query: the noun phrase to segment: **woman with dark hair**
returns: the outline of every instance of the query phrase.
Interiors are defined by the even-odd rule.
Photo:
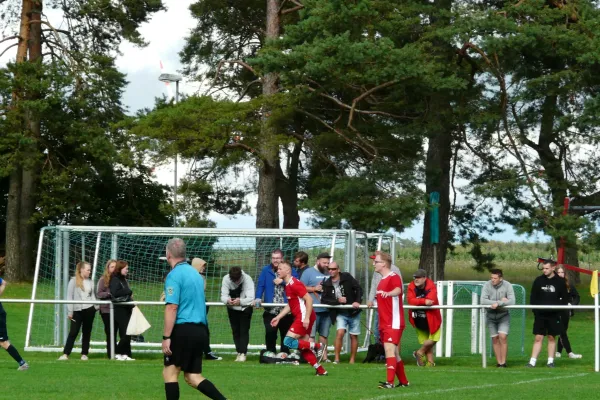
[[[93,304],[75,304],[67,304],[67,316],[70,321],[70,329],[63,352],[59,360],[68,360],[79,332],[82,331],[82,341],[81,360],[87,361],[89,351],[91,335],[96,308]],[[92,301],[96,300],[92,280],[90,279],[91,271],[91,267],[89,263],[82,261],[77,264],[76,268],[75,275],[69,282],[67,290],[67,300],[73,300]]]
[[[120,340],[115,349],[115,358],[120,361],[133,361],[131,350],[131,337],[126,333],[130,318],[132,313],[133,305],[122,305],[116,304],[114,308],[115,332],[118,331]],[[111,276],[109,285],[111,297],[113,303],[119,303],[132,301],[132,291],[126,278],[128,273],[128,262],[121,260],[116,262],[114,271]]]
[[[563,326],[563,331],[558,341],[557,350],[555,355],[556,359],[560,357],[563,349],[567,352],[569,358],[577,359],[582,358],[582,355],[573,353],[567,332],[570,318],[574,314],[573,310],[564,310],[561,314],[561,318]],[[556,267],[556,274],[560,277],[565,279],[569,296],[568,303],[571,305],[578,305],[580,301],[580,297],[578,292],[574,286],[570,284],[569,280],[564,267],[560,265]]]

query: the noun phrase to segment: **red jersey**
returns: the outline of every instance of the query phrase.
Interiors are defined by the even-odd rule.
[[[377,292],[377,302],[380,328],[405,329],[405,324],[402,297],[402,292],[403,286],[401,277],[393,271],[385,277],[383,277],[377,287],[377,291],[389,292],[398,287],[400,287],[401,291],[399,295],[394,297],[383,297]]]
[[[305,301],[303,297],[307,292],[305,285],[301,281],[294,277],[292,277],[285,287],[285,291],[289,306],[292,314],[295,320],[303,321],[305,319],[307,311]],[[314,310],[312,312],[314,315]]]

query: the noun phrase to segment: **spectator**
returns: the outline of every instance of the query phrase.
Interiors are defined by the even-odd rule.
[[[285,284],[283,280],[276,275],[279,264],[283,261],[283,252],[279,249],[275,249],[271,255],[271,264],[264,266],[259,276],[255,297],[255,304],[257,308],[260,307],[261,300],[264,296],[265,303],[288,303],[284,292],[285,288]],[[270,307],[266,307],[263,316],[263,321],[265,329],[265,341],[267,350],[276,353],[277,334],[279,330],[281,352],[289,353],[289,349],[284,343],[284,338],[294,320],[292,316],[288,314],[282,317],[277,325],[273,326],[271,322],[280,312],[283,308],[284,304],[282,306]],[[292,269],[292,275],[296,277],[296,272]]]
[[[19,364],[18,370],[20,371],[29,370],[29,365],[20,355],[17,349],[10,343],[7,331],[6,320],[6,312],[3,307],[2,303],[0,301],[0,346],[7,351],[12,358]],[[8,283],[0,277],[0,297],[3,293]]]
[[[298,279],[301,279],[303,273],[309,268],[308,266],[308,262],[309,258],[307,253],[300,251],[301,252],[297,252],[294,256],[293,263],[296,269],[297,275],[298,275]]]
[[[507,338],[510,326],[510,312],[502,307],[515,304],[515,297],[512,285],[503,279],[503,273],[501,269],[490,269],[491,279],[483,287],[481,297],[481,304],[491,306],[486,312],[486,320],[489,332],[492,339],[493,348],[497,361],[497,367],[503,368],[507,367],[506,362],[508,345]]]
[[[312,300],[301,281],[292,276],[292,268],[287,262],[280,262],[278,269],[278,275],[285,283],[285,292],[289,302],[281,311],[278,315],[271,320],[271,324],[275,327],[286,315],[292,315],[294,320],[284,339],[288,348],[300,350],[302,356],[316,371],[316,376],[326,376],[327,372],[319,363],[323,356],[321,344],[309,341],[309,334],[316,318],[312,305]]]
[[[206,294],[207,280],[207,276],[206,272],[207,264],[203,259],[197,258],[193,258],[191,264],[198,272],[203,277],[204,283],[204,290]],[[210,346],[210,330],[207,322],[206,328],[207,332],[207,339],[204,343],[206,347],[204,351],[205,357],[206,360],[221,361],[223,358],[215,354],[212,350]],[[206,309],[206,314],[207,316],[209,311],[209,307],[207,304]]]
[[[534,368],[536,364],[538,356],[542,348],[544,336],[548,336],[548,356],[547,367],[554,368],[554,358],[556,347],[555,337],[562,333],[563,329],[559,310],[553,309],[533,309],[535,317],[533,328],[533,333],[535,336],[530,362],[525,366],[529,368]],[[557,276],[554,272],[556,262],[552,260],[544,260],[542,267],[543,274],[535,279],[533,283],[530,295],[530,304],[547,306],[568,304],[568,294],[565,280]]]
[[[250,327],[253,312],[254,288],[254,284],[252,278],[242,271],[241,267],[233,266],[230,269],[228,274],[223,277],[221,288],[221,301],[227,305],[227,311],[237,353],[236,362],[245,362],[248,348]]]
[[[98,281],[97,290],[97,298],[103,300],[110,300],[111,298],[110,287],[109,287],[111,276],[116,266],[117,260],[111,259],[106,262],[104,273]],[[110,319],[110,305],[100,305],[100,314],[103,322],[107,345],[107,355],[110,360],[111,356]],[[116,337],[114,341],[116,344]]]
[[[332,321],[336,321],[337,329],[335,343],[335,355],[334,364],[340,363],[340,354],[342,346],[342,341],[346,332],[349,333],[351,341],[350,364],[354,364],[358,346],[358,335],[360,335],[360,305],[362,301],[362,289],[358,281],[349,273],[340,271],[338,264],[335,262],[331,262],[328,267],[330,277],[324,281],[321,303],[331,305],[352,305],[353,309],[328,309]]]
[[[79,332],[82,331],[82,341],[81,360],[87,361],[89,351],[92,328],[96,310],[96,306],[92,304],[75,304],[67,304],[67,316],[70,321],[70,329],[64,349],[62,354],[58,360],[68,360]],[[76,266],[75,276],[69,280],[67,291],[67,300],[95,301],[96,299],[93,286],[93,282],[90,278],[91,272],[91,267],[89,263],[81,261]]]
[[[315,307],[316,305],[320,304],[320,299],[323,288],[322,283],[329,278],[328,268],[331,256],[327,253],[321,253],[317,256],[316,265],[312,268],[307,268],[300,279],[305,286],[312,299],[314,308],[316,315],[316,321],[310,333],[310,340],[315,341],[317,333],[319,334],[319,342],[323,349],[323,362],[330,362],[327,353],[328,337],[331,324],[331,317],[327,308]]]
[[[120,361],[133,361],[131,349],[131,337],[126,332],[134,305],[116,305],[114,308],[114,321],[115,329],[119,334],[119,342],[114,350],[116,354],[115,358]],[[118,303],[133,301],[132,291],[127,280],[128,270],[128,261],[118,260],[111,278],[109,285],[113,303]]]
[[[375,259],[374,264],[375,271],[381,274],[382,278],[377,287],[377,302],[379,310],[379,318],[380,336],[385,350],[387,378],[385,382],[380,382],[379,388],[386,389],[394,389],[395,376],[400,381],[396,387],[405,387],[409,385],[405,372],[404,364],[400,356],[400,345],[402,333],[405,327],[402,297],[403,289],[402,277],[391,271],[391,257],[388,253],[378,252]]]
[[[376,307],[376,297],[376,293],[377,287],[382,278],[380,274],[374,271],[371,279],[370,288],[367,300],[367,305],[370,307]],[[377,307],[373,311],[373,320],[374,322],[372,331],[375,337],[375,342],[379,343],[380,340],[379,335],[379,325],[378,312]],[[391,266],[391,271],[399,275],[402,280],[402,274],[398,267],[393,264]],[[379,251],[375,254],[370,256],[374,263],[377,253],[381,253]]]
[[[431,367],[435,366],[433,350],[434,346],[440,340],[442,317],[439,309],[430,309],[428,310],[412,310],[409,314],[409,321],[416,330],[418,340],[421,345],[421,348],[413,352],[413,356],[416,360],[418,366],[427,366]],[[409,305],[416,306],[426,306],[439,305],[437,291],[435,283],[427,277],[426,271],[422,269],[418,269],[413,275],[413,281],[408,285],[407,292],[407,301]]]
[[[573,353],[567,332],[570,318],[574,315],[574,310],[563,310],[561,313],[561,318],[563,326],[563,330],[560,335],[555,356],[557,358],[561,357],[563,347],[567,353],[569,358],[577,359],[582,358],[581,354]],[[569,305],[578,305],[580,302],[580,297],[578,292],[574,285],[571,285],[569,279],[563,266],[559,265],[556,269],[556,274],[560,277],[565,279],[566,286],[567,288]]]

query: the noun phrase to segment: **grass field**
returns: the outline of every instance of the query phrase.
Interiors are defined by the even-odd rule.
[[[468,400],[529,398],[564,399],[568,398],[589,399],[596,397],[600,380],[600,374],[593,371],[593,313],[580,312],[571,320],[569,334],[575,351],[584,355],[582,360],[557,359],[555,369],[546,369],[544,352],[536,369],[525,369],[529,356],[509,357],[509,369],[496,369],[493,358],[488,358],[489,368],[482,369],[480,356],[457,357],[450,359],[438,359],[436,368],[418,368],[407,354],[413,349],[403,349],[411,387],[384,391],[377,388],[377,382],[385,377],[385,367],[381,364],[326,364],[330,377],[315,377],[312,369],[306,365],[294,366],[260,365],[256,356],[250,356],[245,364],[234,363],[234,355],[224,355],[224,361],[206,362],[204,373],[229,399],[283,399],[298,400],[310,397],[321,400],[350,399],[436,398]],[[134,355],[138,361],[128,363],[106,360],[99,354],[93,354],[88,362],[81,362],[74,352],[72,360],[59,362],[55,353],[25,353],[21,351],[24,343],[28,305],[4,304],[8,314],[8,327],[11,340],[31,366],[30,370],[22,372],[16,370],[17,365],[6,352],[0,352],[0,369],[2,376],[0,398],[41,399],[141,399],[145,400],[165,398],[161,374],[161,357],[157,354]],[[9,286],[4,294],[5,298],[26,298],[30,296],[31,284],[16,284]],[[199,392],[188,387],[181,379],[181,399],[204,398]],[[579,287],[584,301],[589,304],[590,295],[585,285]],[[526,354],[530,354],[532,337],[528,334],[526,342]],[[532,319],[528,313],[526,332],[530,332]]]

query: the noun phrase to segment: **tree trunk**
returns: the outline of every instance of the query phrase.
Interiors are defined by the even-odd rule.
[[[302,143],[295,143],[294,148],[288,159],[287,178],[278,164],[277,174],[277,189],[278,195],[281,200],[283,212],[283,229],[298,229],[300,220],[298,206],[298,177],[301,151],[302,147]]]
[[[550,95],[545,97],[541,111],[540,136],[539,135],[537,150],[541,165],[543,166],[547,184],[550,188],[553,208],[552,213],[553,218],[558,219],[562,213],[564,205],[564,200],[567,195],[568,182],[565,177],[561,160],[557,159],[551,148],[551,144],[558,140],[554,127],[554,122],[558,112],[557,106],[558,98],[556,95]],[[578,255],[578,247],[575,236],[572,238],[564,238],[565,252],[565,263],[570,265],[579,266]],[[580,276],[579,272],[569,270],[567,271],[570,281],[576,284],[580,283]],[[554,237],[557,249],[561,246],[561,238]]]
[[[31,278],[34,266],[33,262],[35,254],[35,233],[32,220],[35,210],[35,194],[37,178],[39,152],[37,148],[37,142],[40,136],[40,120],[33,110],[22,112],[23,120],[22,128],[23,136],[32,138],[32,142],[21,145],[18,161],[10,175],[10,179],[7,212],[6,271],[9,279],[15,281]],[[41,63],[42,59],[41,26],[40,22],[43,4],[41,0],[23,0],[21,17],[20,36],[16,59],[18,63],[32,62]],[[25,97],[23,93],[14,92],[12,108],[21,113],[19,102]],[[27,100],[35,100],[39,97],[30,91]]]
[[[277,171],[279,160],[279,147],[276,141],[276,127],[269,121],[270,111],[267,107],[263,107],[263,117],[260,141],[258,147],[260,158],[259,162],[258,197],[256,211],[256,228],[268,228],[275,229],[279,228],[279,208],[277,192]],[[266,42],[278,39],[280,31],[280,0],[267,0],[266,19]],[[264,265],[270,262],[271,251],[278,247],[278,240],[269,238],[257,238],[257,266]],[[278,76],[274,72],[263,75],[262,83],[263,95],[265,99],[277,93],[278,87]]]
[[[425,269],[434,280],[444,280],[444,271],[449,235],[450,193],[450,177],[452,153],[452,138],[453,128],[444,123],[443,119],[439,118],[435,123],[439,125],[431,128],[431,132],[428,136],[428,147],[426,163],[426,193],[438,192],[440,196],[439,207],[439,244],[433,245],[430,240],[430,234],[431,214],[429,209],[425,212],[424,225],[419,268]],[[447,115],[449,121],[452,110],[451,106],[447,101],[439,102],[439,107],[431,109],[440,116]],[[436,254],[437,274],[434,278],[434,250]]]

